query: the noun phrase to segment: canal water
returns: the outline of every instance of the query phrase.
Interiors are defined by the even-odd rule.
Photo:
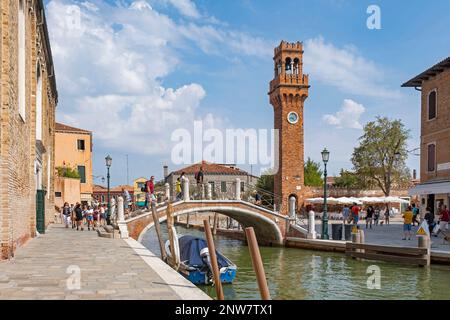
[[[273,299],[342,299],[346,300],[363,299],[399,299],[403,300],[426,299],[450,299],[450,266],[433,265],[429,268],[423,268],[390,263],[367,261],[356,261],[340,253],[332,253],[286,248],[262,247],[260,249],[268,281],[270,292]],[[237,275],[233,284],[224,285],[225,298],[242,300],[251,299],[260,299],[259,292],[248,249],[244,242],[217,235],[215,241],[217,249],[237,265]],[[156,254],[160,254],[159,247],[154,227],[143,236],[142,244]],[[178,236],[188,234],[205,238],[203,232],[176,226]],[[200,286],[198,287],[215,299],[215,289],[210,286]],[[161,225],[164,239],[168,239],[166,223]],[[375,281],[373,276],[379,269],[380,282]],[[378,282],[380,289],[376,289]]]

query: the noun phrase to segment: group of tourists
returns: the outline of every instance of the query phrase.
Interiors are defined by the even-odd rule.
[[[438,215],[436,216],[429,207],[426,208],[426,212],[423,218],[427,223],[429,228],[429,234],[438,237],[440,233],[447,234],[448,226],[450,218],[450,212],[445,204],[438,209]],[[404,212],[403,217],[404,221],[403,228],[404,233],[403,236],[403,240],[411,239],[412,232],[412,228],[415,224],[419,225],[421,223],[416,219],[420,216],[418,207],[414,203]]]
[[[61,210],[61,214],[63,222],[66,228],[70,227],[77,230],[84,231],[85,226],[90,232],[91,228],[94,232],[99,226],[106,224],[107,208],[103,205],[93,206],[87,205],[83,205],[77,202],[75,205],[65,202]]]
[[[176,181],[175,186],[176,201],[179,201],[184,199],[184,195],[185,181],[187,181],[186,172],[183,171]],[[201,166],[194,176],[196,183],[197,186],[196,191],[200,198],[203,197],[204,185],[204,176],[205,174],[202,166]]]
[[[372,229],[372,225],[384,225],[382,224],[390,225],[390,217],[392,213],[392,209],[390,209],[388,205],[384,210],[379,208],[377,205],[376,207],[369,205],[365,211],[365,215],[366,229]],[[358,224],[362,217],[362,209],[357,203],[353,203],[351,206],[345,205],[342,212],[344,223],[358,225]]]

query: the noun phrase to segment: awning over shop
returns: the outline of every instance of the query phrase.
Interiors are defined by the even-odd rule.
[[[450,193],[450,181],[446,181],[444,182],[428,183],[420,184],[409,190],[409,195],[411,196],[418,195],[439,194],[445,194]]]

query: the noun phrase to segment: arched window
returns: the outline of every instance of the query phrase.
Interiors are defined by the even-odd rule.
[[[434,90],[430,91],[428,95],[428,120],[432,120],[436,118],[437,114],[437,91],[435,88]]]
[[[295,58],[293,63],[294,67],[294,71],[293,73],[297,75],[299,74],[299,67],[300,69],[299,63],[299,59],[297,58]]]
[[[292,74],[293,70],[293,63],[291,58],[289,57],[287,57],[285,61],[285,70],[286,74]]]
[[[280,59],[277,63],[277,75],[278,75],[282,73],[282,63]]]

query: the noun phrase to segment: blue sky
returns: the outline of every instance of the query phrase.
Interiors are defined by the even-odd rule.
[[[60,96],[57,117],[58,121],[94,131],[94,175],[105,175],[104,158],[108,153],[113,157],[112,184],[126,184],[126,154],[129,154],[130,178],[153,175],[161,179],[163,163],[175,170],[171,157],[171,132],[180,127],[191,128],[194,120],[201,119],[210,127],[219,129],[238,128],[270,129],[273,125],[273,111],[267,95],[269,82],[273,77],[273,48],[283,40],[305,42],[304,68],[310,77],[310,95],[305,105],[305,156],[320,160],[320,151],[326,146],[331,152],[330,173],[337,174],[341,168],[351,169],[350,157],[364,124],[379,115],[402,119],[411,132],[410,149],[420,146],[419,93],[411,88],[400,88],[401,84],[449,55],[450,31],[450,1],[373,1],[329,0],[307,1],[232,0],[224,1],[201,0],[95,1],[50,0],[45,2]],[[381,30],[369,30],[366,25],[368,5],[377,4],[381,10]],[[419,169],[419,158],[411,155],[407,163],[411,169]]]

